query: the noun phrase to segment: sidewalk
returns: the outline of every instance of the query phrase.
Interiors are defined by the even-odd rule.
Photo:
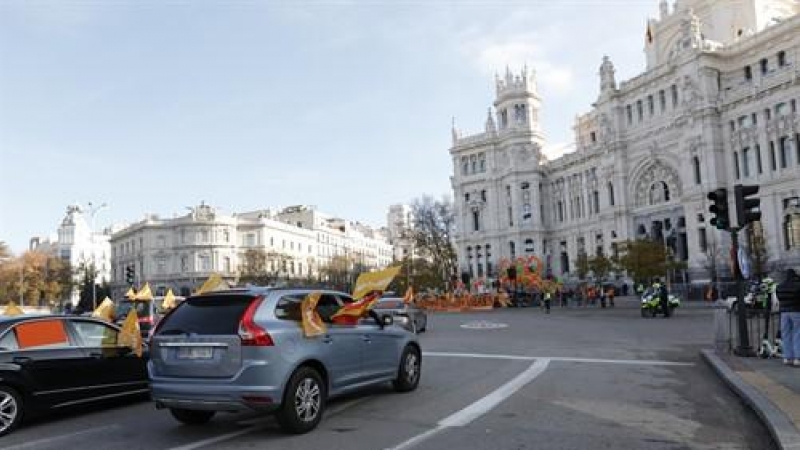
[[[778,448],[800,450],[800,367],[783,366],[781,358],[762,359],[757,357],[739,357],[724,351],[702,350],[700,355],[716,372],[756,413],[769,430]]]

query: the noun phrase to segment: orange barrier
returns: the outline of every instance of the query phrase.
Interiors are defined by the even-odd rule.
[[[444,311],[455,312],[475,310],[490,310],[496,307],[507,307],[510,303],[507,294],[481,294],[477,295],[465,294],[458,295],[450,294],[436,296],[431,294],[422,294],[415,296],[414,301],[418,306],[429,311]]]

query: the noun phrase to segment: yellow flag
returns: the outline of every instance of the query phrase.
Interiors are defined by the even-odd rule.
[[[122,325],[121,330],[118,336],[117,343],[120,346],[127,346],[131,348],[137,356],[142,357],[142,341],[138,318],[135,308],[131,308],[127,316]]]
[[[115,318],[115,307],[113,301],[109,297],[105,297],[105,298],[92,313],[92,317],[100,318],[109,322],[113,322]]]
[[[413,302],[414,296],[413,287],[409,286],[403,298],[404,303],[408,304],[409,303]]]
[[[2,315],[11,316],[21,315],[25,313],[24,312],[19,306],[17,306],[15,302],[11,301],[9,301]]]
[[[167,310],[173,309],[177,305],[177,301],[171,289],[168,289],[167,293],[163,300],[161,305],[162,309]]]
[[[400,271],[401,266],[390,267],[380,271],[374,272],[366,272],[360,274],[356,282],[353,293],[353,299],[359,299],[372,291],[384,291],[386,288]]]
[[[141,301],[153,301],[153,296],[150,288],[149,283],[145,283],[144,287],[143,287],[135,294],[134,300]]]
[[[230,286],[219,274],[215,273],[211,275],[195,293],[195,295],[199,295],[208,292],[220,290],[229,289]]]
[[[129,299],[134,299],[136,295],[136,294],[132,287],[129,287],[128,291],[126,292],[124,296]]]
[[[312,292],[305,297],[301,304],[302,324],[304,335],[307,337],[312,337],[325,334],[328,329],[315,309],[321,295],[321,292]]]

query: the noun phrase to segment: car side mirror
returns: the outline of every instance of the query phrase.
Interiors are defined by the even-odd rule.
[[[394,321],[392,316],[387,314],[388,315],[382,315],[381,318],[380,322],[382,327],[390,326],[392,325]]]

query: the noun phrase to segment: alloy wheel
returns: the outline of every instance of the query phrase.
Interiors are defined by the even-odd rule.
[[[17,399],[10,393],[6,391],[0,391],[0,433],[4,432],[15,423],[18,413],[18,408]]]
[[[415,352],[409,352],[405,360],[404,371],[408,382],[413,384],[415,381],[419,373],[418,357]]]
[[[319,412],[321,401],[321,393],[320,386],[311,378],[305,378],[298,386],[295,395],[295,410],[299,419],[305,422],[310,422],[314,420]]]

